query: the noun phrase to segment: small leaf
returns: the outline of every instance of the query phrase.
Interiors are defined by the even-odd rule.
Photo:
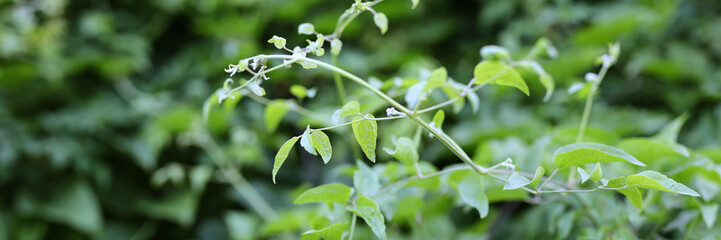
[[[347,222],[337,222],[337,223],[319,230],[311,230],[304,232],[301,238],[302,240],[309,239],[319,239],[321,238],[327,240],[341,240],[343,233],[347,227]]]
[[[711,229],[718,216],[719,204],[713,203],[711,204],[700,204],[701,214],[704,221],[707,226],[708,229]]]
[[[542,179],[545,173],[545,168],[539,166],[536,170],[533,178],[529,184],[535,188],[536,188]]]
[[[357,161],[358,169],[354,172],[353,176],[353,180],[354,186],[362,195],[368,196],[372,196],[376,194],[380,189],[381,185],[379,181],[379,176],[369,167],[361,161]]]
[[[317,155],[316,151],[313,146],[313,143],[312,145],[313,140],[310,135],[312,131],[312,129],[311,131],[308,125],[307,128],[302,135],[301,139],[300,140],[300,145],[309,153],[313,155]]]
[[[632,175],[627,177],[626,182],[627,186],[632,187],[639,187],[658,190],[692,196],[696,197],[700,196],[698,193],[682,184],[677,182],[670,178],[660,173],[653,171],[645,171],[638,174]]]
[[[422,91],[423,92],[435,89],[436,88],[445,84],[447,79],[447,71],[445,67],[440,67],[436,69],[430,74]]]
[[[415,9],[417,6],[419,2],[419,0],[411,0],[412,2],[412,9]]]
[[[341,109],[340,116],[341,118],[344,117],[353,115],[361,113],[360,112],[360,106],[358,102],[356,101],[348,101]]]
[[[496,61],[484,61],[475,66],[474,72],[474,76],[476,80],[475,84],[495,84],[514,87],[520,90],[526,95],[530,95],[528,87],[518,72],[511,67],[503,63]]]
[[[506,61],[511,60],[510,54],[509,53],[507,49],[503,47],[495,45],[486,45],[488,46],[483,46],[480,51],[481,56],[485,60],[499,60]]]
[[[314,33],[315,31],[314,25],[310,23],[302,23],[304,24],[300,24],[298,28],[298,33],[301,34],[306,35],[310,35]]]
[[[573,166],[599,162],[627,162],[644,167],[646,165],[627,153],[619,149],[605,145],[596,143],[576,143],[561,147],[553,155],[554,163],[559,169]]]
[[[342,41],[336,38],[331,41],[331,51],[332,55],[336,56],[339,55],[339,54],[342,49]]]
[[[462,200],[467,204],[475,208],[479,213],[481,219],[486,217],[488,215],[489,207],[489,203],[488,198],[485,193],[484,193],[479,181],[472,181],[476,178],[470,178],[468,177],[458,183],[458,190]]]
[[[433,118],[433,122],[436,128],[441,128],[445,117],[445,114],[443,110],[438,110],[435,114]]]
[[[643,204],[642,203],[643,198],[641,193],[637,187],[627,186],[626,177],[618,177],[620,178],[615,178],[608,181],[605,185],[606,188],[622,188],[615,190],[620,193],[625,195],[630,201],[633,205],[639,209],[642,209]]]
[[[380,30],[382,34],[385,34],[388,28],[388,20],[385,14],[383,13],[376,13],[374,16],[374,22],[376,25]]]
[[[414,167],[416,162],[418,161],[419,156],[417,152],[415,143],[410,138],[406,137],[402,137],[397,140],[395,144],[396,146],[395,150],[391,150],[387,148],[383,149],[389,154],[401,161],[405,165],[409,167]]]
[[[283,117],[287,112],[289,110],[284,100],[275,100],[270,103],[266,106],[265,113],[266,127],[269,132],[274,132],[277,128],[279,124]]]
[[[286,43],[286,39],[283,38],[275,35],[270,39],[269,38],[268,43],[273,43],[277,49],[282,49],[285,47]]]
[[[387,238],[385,231],[386,228],[384,218],[376,202],[369,198],[363,196],[358,199],[355,207],[348,207],[347,210],[352,212],[356,214],[362,218],[369,226],[375,235],[382,240],[386,240]]]
[[[590,175],[590,179],[595,182],[598,183],[598,182],[603,176],[603,172],[600,163],[596,163],[596,164],[592,171]]]
[[[339,183],[333,183],[329,184],[321,185],[320,186],[313,188],[307,190],[298,196],[292,204],[301,204],[322,202],[327,203],[337,203],[346,204],[349,199],[351,194],[351,190],[349,187]]]
[[[525,177],[517,173],[518,172],[513,172],[509,177],[503,188],[503,190],[511,190],[520,188],[525,186],[531,183],[532,182]]]
[[[352,128],[356,139],[364,153],[372,163],[376,161],[376,157],[375,153],[377,136],[377,125],[376,120],[373,120],[374,116],[370,114],[367,114],[363,117],[357,117],[352,121],[361,120],[352,124]]]
[[[590,177],[590,176],[586,171],[579,167],[577,169],[578,173],[579,172],[581,179],[581,183],[585,183]]]
[[[290,151],[299,138],[298,136],[292,138],[285,142],[276,154],[272,173],[273,182],[276,183],[275,178],[280,168],[288,156]]]
[[[313,132],[309,134],[312,140],[312,144],[314,148],[321,156],[326,165],[331,158],[332,154],[332,148],[329,139],[327,135],[321,131],[315,130],[317,131],[311,131]]]
[[[308,89],[301,85],[300,85],[295,84],[290,87],[290,93],[299,99],[304,99],[307,95],[307,90]]]

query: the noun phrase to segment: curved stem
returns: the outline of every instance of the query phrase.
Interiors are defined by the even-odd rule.
[[[336,72],[334,72],[334,79],[340,100],[341,105],[345,103],[346,98],[346,94],[345,90],[340,74]],[[334,66],[338,66],[337,56],[332,54],[332,63]]]

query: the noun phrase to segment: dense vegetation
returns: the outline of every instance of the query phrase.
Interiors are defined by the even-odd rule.
[[[721,20],[717,13],[721,7],[713,1],[615,1],[593,2],[549,1],[426,1],[390,0],[372,2],[367,10],[351,1],[289,0],[18,1],[0,0],[0,239],[296,239],[348,239],[473,239],[484,238],[518,239],[559,238],[618,239],[717,239],[721,234],[718,218],[721,187]],[[338,18],[350,7],[360,14],[338,31]],[[251,67],[254,59],[270,68],[287,64],[292,68],[276,68],[264,78],[262,66]],[[290,57],[283,47],[301,56],[294,46],[308,47],[303,59]]]

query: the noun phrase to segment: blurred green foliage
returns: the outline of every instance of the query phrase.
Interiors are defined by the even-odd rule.
[[[210,113],[207,127],[202,120],[202,104],[225,79],[224,67],[250,55],[277,51],[267,40],[274,35],[284,36],[289,43],[300,44],[303,37],[296,34],[299,23],[312,22],[318,31],[329,32],[352,1],[287,0],[113,0],[0,0],[0,239],[227,239],[292,238],[323,225],[310,219],[332,209],[327,206],[291,206],[294,198],[309,187],[330,182],[352,183],[355,145],[348,130],[330,133],[335,156],[327,166],[305,152],[293,150],[273,186],[270,175],[276,150],[290,137],[300,134],[308,123],[324,124],[291,112],[284,118],[275,133],[269,133],[263,119],[263,105],[241,96]],[[714,239],[721,235],[717,213],[721,199],[721,37],[721,6],[714,0],[567,1],[517,0],[493,1],[422,1],[414,11],[407,0],[385,0],[375,9],[386,14],[390,25],[386,35],[379,34],[370,15],[362,15],[346,28],[339,66],[361,77],[416,77],[420,68],[447,67],[449,76],[463,83],[471,78],[481,45],[498,44],[521,56],[541,37],[547,37],[560,49],[557,60],[541,62],[556,81],[557,90],[549,103],[543,103],[543,86],[530,80],[531,98],[509,88],[483,88],[478,113],[467,107],[457,114],[447,114],[443,128],[480,164],[498,163],[511,156],[522,170],[532,173],[537,165],[551,165],[550,156],[557,147],[574,141],[584,101],[566,93],[566,88],[594,69],[593,60],[603,53],[607,42],[621,42],[622,57],[603,82],[586,134],[588,140],[618,146],[649,166],[700,192],[700,199],[652,191],[646,192],[642,212],[611,191],[543,199],[541,205],[525,204],[515,191],[486,193],[492,205],[488,217],[480,221],[476,212],[458,208],[454,194],[424,194],[429,189],[448,187],[432,179],[415,183],[392,199],[379,200],[388,222],[387,235],[392,239],[474,239],[493,236],[506,239],[568,238],[633,238]],[[270,98],[294,98],[289,89],[295,84],[320,90],[314,99],[305,99],[301,104],[327,120],[340,106],[330,72],[293,69],[275,72],[265,86]],[[644,137],[654,136],[666,123],[686,112],[688,116],[677,141],[691,149],[688,157]],[[428,140],[419,155],[431,170],[459,162],[443,145]],[[379,123],[379,147],[391,147],[391,136],[411,136],[415,129],[408,120]],[[389,155],[378,151],[378,165],[370,165],[384,184],[398,178],[392,173],[401,166]],[[378,116],[386,106],[362,89],[347,83],[349,94],[362,102],[361,109],[378,109]],[[263,197],[276,216],[258,214],[251,195]],[[631,174],[642,168],[610,164],[604,173]],[[374,238],[371,230],[361,224],[356,230],[356,239]],[[491,179],[486,189],[499,189]]]

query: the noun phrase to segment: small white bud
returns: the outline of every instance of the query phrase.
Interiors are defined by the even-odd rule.
[[[585,79],[588,83],[589,82],[597,81],[598,79],[598,75],[595,73],[589,73],[591,72],[587,73],[586,72]]]

